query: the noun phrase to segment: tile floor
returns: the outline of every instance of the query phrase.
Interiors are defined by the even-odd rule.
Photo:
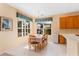
[[[49,42],[46,48],[39,52],[34,52],[33,50],[29,50],[28,48],[29,47],[25,45],[27,44],[22,44],[22,45],[16,48],[10,49],[5,52],[6,53],[11,56],[11,55],[16,56],[66,56],[66,45],[53,43],[54,42]],[[5,55],[7,54],[3,54],[0,56]]]
[[[0,56],[13,56],[10,54],[6,53],[2,53]]]

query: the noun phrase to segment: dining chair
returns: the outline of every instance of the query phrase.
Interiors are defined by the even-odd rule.
[[[33,47],[36,52],[39,48],[40,47],[39,42],[36,41],[36,36],[32,35],[29,35],[28,44],[30,49]]]
[[[48,35],[46,34],[45,33],[42,37],[41,41],[40,45],[41,43],[41,49],[42,49],[47,45],[48,41]]]

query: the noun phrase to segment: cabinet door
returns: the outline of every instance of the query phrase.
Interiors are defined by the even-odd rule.
[[[79,28],[79,16],[75,17],[78,18],[76,20],[77,26],[76,26],[78,30]]]
[[[65,44],[66,43],[66,39],[61,35],[59,35],[58,38],[58,43],[61,44]]]
[[[74,28],[75,29],[79,29],[79,16],[74,16],[73,20],[74,22],[74,26],[73,24]]]
[[[73,17],[71,16],[67,17],[66,18],[66,29],[73,29]]]
[[[74,16],[73,19],[74,23],[73,24],[74,29],[77,29],[77,16]]]
[[[0,19],[0,32],[1,30],[1,17]]]
[[[60,29],[65,29],[65,19],[66,18],[62,17],[60,19]]]

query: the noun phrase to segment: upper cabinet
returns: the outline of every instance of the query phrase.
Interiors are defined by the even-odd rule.
[[[76,16],[72,18],[74,18],[73,22],[74,22],[73,28],[74,27],[75,29],[79,29],[79,16]]]
[[[71,16],[67,17],[66,16],[65,22],[66,20],[66,26],[65,24],[66,28],[67,29],[73,29],[73,17]]]
[[[64,17],[61,17],[60,20],[60,28],[63,29],[66,27],[66,25],[65,27],[66,22]]]
[[[60,29],[79,29],[79,15],[74,15],[76,16],[70,16],[60,17]]]

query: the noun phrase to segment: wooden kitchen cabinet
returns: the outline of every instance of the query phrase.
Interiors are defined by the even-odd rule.
[[[79,29],[79,16],[75,16],[77,17],[74,17],[74,28]]]
[[[60,17],[60,29],[79,29],[79,15],[74,15],[76,16],[70,16]]]
[[[63,35],[58,35],[58,43],[61,44],[66,44],[66,40]]]
[[[66,22],[65,24],[65,19],[66,18],[62,17],[60,19],[60,28],[63,29],[67,26],[65,26]]]
[[[70,17],[66,17],[66,22],[65,26],[67,27],[64,28],[69,29],[73,29],[73,19],[70,15]]]
[[[74,20],[73,21],[74,23],[73,28],[77,28],[76,29],[78,28],[78,24],[76,23],[78,23],[78,19],[76,15],[75,17],[73,17]]]
[[[77,29],[79,29],[79,16],[77,16]]]

